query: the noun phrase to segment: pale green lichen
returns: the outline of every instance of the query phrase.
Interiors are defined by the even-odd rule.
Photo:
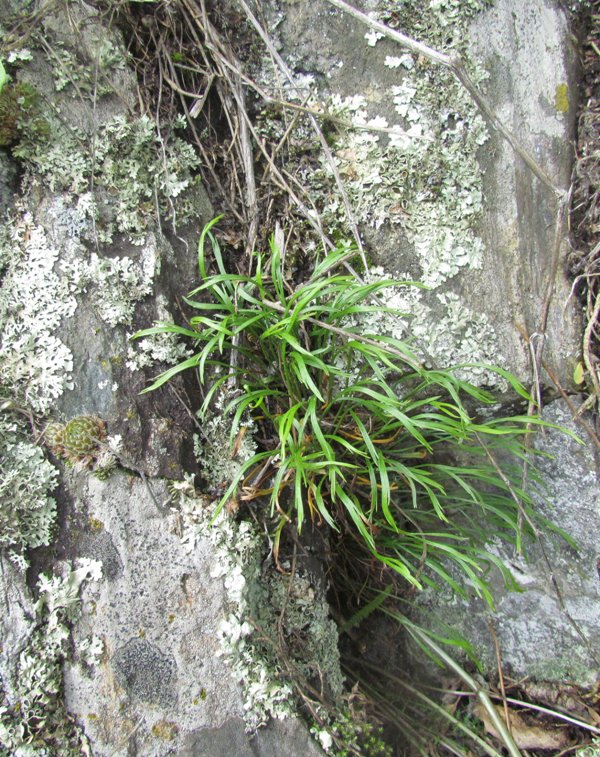
[[[129,323],[138,301],[150,294],[159,262],[159,256],[154,235],[148,233],[147,240],[135,257],[102,257],[95,252],[88,253],[83,242],[91,229],[86,195],[72,205],[61,195],[50,200],[45,211],[47,220],[51,220],[54,239],[49,238],[43,226],[35,223],[29,213],[22,211],[5,225],[0,241],[0,267],[4,272],[0,290],[0,382],[36,412],[47,413],[64,391],[72,387],[73,356],[70,350],[58,336],[62,323],[74,315],[77,307],[77,297],[86,294],[102,321],[111,326]]]
[[[182,524],[183,541],[193,550],[199,538],[211,540],[215,551],[214,566],[210,576],[222,578],[227,596],[227,610],[218,630],[222,651],[243,688],[245,716],[248,728],[252,730],[267,721],[269,717],[284,718],[296,714],[292,689],[288,682],[290,669],[325,686],[331,696],[339,696],[342,684],[337,647],[337,630],[329,615],[327,603],[316,581],[305,571],[288,577],[272,574],[267,581],[263,580],[263,540],[253,524],[246,521],[236,522],[223,510],[213,522],[211,501],[196,494],[190,481],[173,482],[173,490],[177,497]],[[282,641],[280,631],[286,640],[285,667],[278,655]]]
[[[192,352],[175,333],[163,333],[149,336],[128,343],[127,358],[126,365],[129,370],[134,371],[139,370],[159,364],[169,366],[176,365],[191,356]],[[156,296],[157,320],[161,325],[172,323],[172,318],[167,309],[167,305],[163,295]]]
[[[256,629],[251,625],[252,607],[248,597],[247,585],[258,585],[261,567],[261,540],[250,523],[245,521],[237,523],[223,511],[212,524],[210,501],[198,497],[190,481],[172,483],[182,521],[182,540],[192,551],[199,539],[209,539],[214,549],[213,578],[223,578],[228,602],[228,609],[218,631],[223,655],[227,658],[244,691],[244,706],[248,727],[252,730],[272,717],[283,718],[293,715],[292,692],[290,685],[279,680],[274,664],[256,649],[252,642],[252,636]]]
[[[39,414],[48,414],[64,391],[72,386],[73,356],[61,336],[62,327],[74,314],[83,296],[104,325],[113,326],[130,322],[137,301],[151,293],[160,261],[158,215],[183,222],[197,213],[188,191],[194,184],[198,159],[192,147],[174,135],[162,138],[151,119],[117,116],[88,132],[67,126],[73,112],[68,105],[57,118],[63,103],[71,95],[95,100],[107,91],[94,70],[82,66],[74,53],[55,45],[54,51],[62,60],[55,72],[57,89],[68,91],[62,96],[42,98],[45,129],[29,128],[19,112],[9,133],[13,155],[22,161],[24,197],[2,230],[0,244],[0,384],[10,406],[18,404]],[[56,579],[41,580],[37,616],[25,649],[13,651],[10,664],[18,666],[14,681],[3,673],[0,695],[0,754],[80,754],[85,747],[63,706],[61,665],[69,636],[68,622],[75,620],[78,587],[87,574],[98,573],[91,563]],[[6,411],[0,415],[0,544],[19,567],[27,568],[26,549],[51,543],[57,507],[49,493],[57,484],[57,472]],[[102,476],[118,459],[118,439],[96,435],[101,444],[64,448],[71,463]],[[102,72],[122,66],[121,51],[108,40],[97,39],[96,69]],[[104,648],[99,639],[87,638],[76,651],[76,659],[87,666],[97,661]],[[130,256],[106,254],[105,246],[119,233],[140,246]]]
[[[74,291],[79,294],[87,293],[102,320],[112,326],[130,323],[137,302],[151,294],[154,277],[157,265],[157,254],[153,237],[148,237],[137,259],[130,257],[100,257],[96,252],[84,257],[75,257],[68,261],[61,263],[60,269],[67,277]]]
[[[275,617],[281,619],[280,630],[288,647],[294,650],[293,656],[296,673],[305,680],[321,681],[332,701],[339,702],[342,696],[344,680],[341,671],[339,654],[337,648],[337,627],[330,616],[329,607],[323,596],[323,587],[305,570],[296,571],[292,576],[290,562],[284,562],[281,567],[288,574],[286,578],[280,574],[271,573],[265,587],[265,593],[268,598],[268,603],[259,603],[257,609],[265,614],[260,623],[262,628],[271,626]]]
[[[90,40],[92,46],[95,59],[92,64],[82,62],[74,51],[66,48],[61,42],[53,43],[53,66],[54,84],[56,91],[62,91],[72,87],[79,96],[83,95],[95,100],[114,91],[110,83],[110,79],[116,70],[123,70],[127,64],[128,58],[126,51],[106,35]]]
[[[25,403],[37,412],[46,413],[65,389],[71,387],[72,353],[55,334],[63,320],[73,315],[77,304],[67,281],[56,273],[55,266],[59,257],[59,251],[50,245],[43,228],[35,224],[30,214],[24,213],[6,225],[0,243],[0,266],[4,271],[0,292],[0,384],[10,388],[11,394],[24,398]]]
[[[378,294],[380,302],[392,312],[379,311],[348,318],[346,324],[351,329],[359,329],[362,334],[386,335],[408,343],[415,354],[430,368],[452,365],[464,365],[455,372],[459,378],[481,385],[492,386],[502,389],[506,388],[506,382],[497,373],[486,367],[498,361],[498,356],[495,332],[486,315],[482,313],[475,313],[468,308],[457,294],[450,292],[436,292],[435,297],[445,312],[444,316],[435,315],[423,289],[413,285],[407,284],[382,289]],[[370,283],[389,278],[381,267],[372,267],[365,279]],[[409,276],[397,275],[398,281],[409,280]],[[479,365],[471,364],[476,353]]]
[[[482,265],[483,244],[474,230],[482,212],[481,176],[475,153],[488,137],[484,122],[467,96],[456,85],[447,103],[441,104],[436,89],[439,84],[429,70],[405,55],[403,62],[404,73],[401,82],[390,89],[398,122],[390,124],[387,119],[375,113],[375,109],[363,95],[343,98],[333,95],[326,106],[329,111],[357,125],[374,129],[349,130],[337,137],[333,146],[336,166],[343,180],[354,210],[360,222],[378,228],[387,225],[401,228],[419,263],[421,281],[429,287],[438,287],[464,269],[478,269]],[[325,217],[343,223],[344,205],[332,190],[331,199],[324,207]],[[323,157],[323,173],[331,175],[331,166]],[[392,129],[391,133],[382,134],[377,131],[381,127]]]
[[[66,655],[69,627],[79,616],[80,608],[79,591],[83,581],[101,579],[101,563],[83,558],[75,568],[68,563],[62,564],[62,572],[51,577],[41,575],[38,582],[39,597],[33,608],[35,616],[30,625],[28,637],[18,656],[14,675],[4,678],[0,685],[0,755],[39,756],[61,754],[69,757],[82,754],[82,750],[88,751],[89,747],[82,732],[69,716],[59,695],[62,687],[62,662]],[[82,657],[89,662],[97,659],[102,643],[99,639],[89,639]]]
[[[45,459],[40,447],[32,443],[21,425],[8,414],[9,410],[1,410],[0,418],[0,546],[10,547],[9,555],[22,569],[28,566],[23,553],[26,549],[49,544],[53,538],[56,515],[56,501],[48,494],[57,486],[57,471],[52,464]]]
[[[192,200],[181,195],[195,183],[193,172],[199,164],[199,159],[192,146],[175,136],[164,141],[157,133],[155,123],[146,116],[130,119],[121,115],[100,126],[93,136],[73,128],[69,130],[49,114],[52,125],[52,139],[42,142],[24,138],[12,152],[28,164],[32,176],[53,192],[65,191],[78,197],[93,188],[89,209],[94,221],[94,237],[96,242],[110,243],[116,233],[127,234],[133,242],[143,243],[147,228],[155,222],[157,210],[167,217],[175,217],[174,200],[178,197],[177,218],[182,221],[191,219],[196,213]]]
[[[216,400],[213,410],[199,417],[203,433],[194,435],[194,450],[203,477],[214,484],[233,480],[243,464],[256,453],[257,447],[252,435],[253,422],[249,420],[245,423],[232,430],[232,421],[222,413],[227,401],[224,395],[220,395]],[[240,438],[235,454],[233,454],[234,440],[239,432]]]
[[[346,205],[337,188],[335,178],[336,171],[344,185],[352,211],[374,257],[380,256],[387,266],[406,270],[386,277],[416,281],[429,289],[393,290],[383,296],[385,306],[398,307],[401,317],[381,314],[365,318],[364,328],[371,333],[390,333],[409,342],[427,364],[443,367],[458,363],[502,363],[494,328],[485,314],[464,306],[455,287],[468,284],[471,273],[482,268],[485,250],[478,231],[483,219],[482,174],[477,155],[488,139],[487,128],[473,100],[450,72],[398,47],[398,55],[385,55],[384,66],[394,71],[395,80],[384,89],[375,79],[362,94],[340,96],[329,83],[319,87],[316,81],[306,82],[302,100],[325,115],[337,119],[326,132],[334,163],[323,153],[320,157],[320,170],[291,172],[306,184],[327,232],[333,237],[350,234]],[[468,25],[476,14],[490,5],[486,0],[433,0],[423,3],[412,0],[380,1],[370,11],[381,20],[442,51],[462,54],[475,83],[483,84],[488,73],[468,59]],[[504,381],[494,372],[477,366],[461,370],[460,376],[480,384],[504,389]],[[382,35],[369,29],[365,34],[366,48],[377,46]],[[390,250],[375,248],[382,240],[385,245],[398,244],[396,263]],[[333,65],[330,82],[338,80]],[[383,270],[373,269],[372,274],[384,276]],[[351,79],[343,79],[346,93]],[[293,100],[293,87],[286,94]],[[381,77],[390,82],[388,71]]]

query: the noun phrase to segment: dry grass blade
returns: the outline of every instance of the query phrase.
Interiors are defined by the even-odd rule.
[[[309,120],[318,138],[333,173],[337,188],[342,198],[346,212],[347,218],[363,263],[364,270],[368,272],[368,265],[362,240],[358,228],[357,220],[352,208],[340,174],[324,134],[315,116],[309,113]],[[291,85],[295,87],[293,75],[290,69],[275,48],[272,42],[244,0],[238,0],[239,4],[265,44],[270,54]]]
[[[600,381],[598,375],[598,367],[599,361],[593,352],[593,346],[598,343],[598,337],[595,332],[599,328],[600,316],[600,292],[595,295],[595,303],[585,329],[583,340],[583,354],[584,362],[597,397],[600,402]]]

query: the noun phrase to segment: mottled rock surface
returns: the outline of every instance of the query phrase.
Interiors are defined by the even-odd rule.
[[[239,719],[228,719],[217,729],[208,729],[191,734],[187,739],[185,747],[180,752],[181,757],[232,757],[283,757],[282,748],[283,743],[293,750],[290,754],[317,757],[323,754],[299,723],[292,720],[277,721],[268,729],[259,731],[253,735],[245,734],[243,721]]]
[[[556,252],[554,238],[558,205],[555,193],[540,182],[489,123],[478,139],[475,167],[465,149],[464,160],[453,163],[452,147],[441,161],[447,164],[447,174],[427,174],[434,148],[427,147],[428,125],[441,126],[441,140],[459,130],[474,131],[482,127],[467,98],[453,88],[453,79],[430,79],[436,92],[430,96],[412,90],[429,77],[436,65],[414,57],[392,39],[380,38],[364,24],[322,0],[305,5],[289,0],[265,5],[282,54],[296,75],[303,96],[312,90],[316,102],[328,102],[363,97],[362,104],[343,114],[346,120],[386,118],[388,127],[414,128],[417,138],[408,150],[423,150],[423,172],[400,169],[406,158],[386,147],[387,135],[374,133],[378,145],[365,147],[366,136],[352,137],[346,146],[340,138],[333,148],[339,172],[355,205],[356,218],[370,254],[390,272],[425,282],[431,289],[413,301],[410,333],[438,364],[479,361],[501,364],[526,381],[530,373],[530,354],[519,327],[528,334],[546,333],[544,357],[564,386],[570,386],[577,357],[580,325],[563,264],[566,252],[565,233]],[[453,45],[464,37],[472,71],[492,109],[562,192],[569,188],[577,97],[576,60],[567,20],[558,2],[498,0],[489,8],[462,22],[460,4],[438,3],[422,11],[435,27],[438,14]],[[482,192],[482,212],[470,229],[453,227],[449,207],[455,198],[464,195],[463,215],[468,215]],[[401,199],[407,193],[392,191],[404,181],[420,185],[414,202]],[[380,10],[377,1],[353,3],[366,13]],[[406,32],[393,17],[391,24]]]
[[[507,592],[499,575],[494,578],[496,607],[494,613],[480,600],[474,598],[468,602],[456,598],[427,596],[424,602],[433,615],[459,630],[471,642],[490,674],[494,675],[496,664],[495,648],[489,626],[490,620],[496,632],[504,663],[515,679],[525,677],[556,682],[568,681],[585,686],[593,686],[598,680],[600,639],[600,578],[598,572],[599,549],[597,535],[600,524],[600,467],[596,449],[581,432],[566,404],[561,400],[550,404],[543,413],[544,419],[581,438],[583,443],[554,428],[537,437],[535,448],[550,456],[537,458],[536,465],[546,486],[536,499],[539,510],[550,522],[567,532],[576,544],[575,549],[558,536],[542,531],[539,543],[528,544],[526,560],[505,550],[499,553],[509,566],[519,587],[519,592]]]
[[[191,547],[183,544],[179,513],[173,511],[166,482],[199,470],[192,450],[198,387],[191,374],[150,395],[139,395],[149,379],[187,354],[184,347],[167,340],[133,344],[129,338],[137,330],[158,320],[184,320],[176,304],[196,284],[198,232],[213,214],[208,197],[192,176],[194,167],[185,143],[172,135],[166,147],[157,137],[154,121],[135,114],[137,83],[118,34],[107,28],[108,20],[83,1],[40,18],[48,44],[60,51],[61,65],[36,51],[17,75],[43,93],[52,107],[44,113],[49,120],[60,110],[60,119],[52,122],[51,139],[24,148],[27,183],[8,227],[2,262],[10,273],[2,275],[2,381],[39,415],[39,442],[47,419],[64,424],[78,415],[99,416],[116,446],[116,470],[103,482],[91,476],[87,461],[51,458],[59,470],[57,539],[31,555],[30,587],[35,587],[38,574],[52,571],[58,558],[75,567],[79,558],[90,558],[102,564],[102,579],[82,589],[82,615],[72,625],[72,645],[67,627],[77,614],[64,618],[64,635],[53,650],[57,673],[51,682],[61,693],[60,664],[64,653],[64,702],[95,755],[236,754],[237,744],[271,755],[277,740],[279,754],[318,754],[303,724],[277,725],[246,737],[242,688],[224,655],[217,630],[226,615],[223,571],[215,577],[215,545],[198,537]],[[45,676],[44,647],[31,632],[36,621],[35,592],[28,589],[24,570],[20,572],[2,556],[0,594],[2,595],[0,664],[1,690],[19,720],[19,698],[30,696],[18,656],[25,649]],[[176,227],[173,219],[155,217],[162,190],[172,181],[189,202]],[[8,194],[16,189],[13,163],[0,156],[0,213],[9,207]],[[102,85],[109,85],[105,92],[96,91],[95,72],[103,54],[109,56]],[[76,607],[80,579],[70,599]]]
[[[442,366],[459,360],[490,361],[506,367],[528,383],[531,376],[531,356],[523,334],[536,335],[535,345],[544,344],[543,357],[563,386],[570,387],[579,352],[581,326],[565,269],[566,229],[556,238],[558,195],[537,179],[504,138],[488,124],[475,153],[478,172],[471,167],[466,181],[406,173],[407,181],[422,182],[421,203],[395,208],[388,185],[402,180],[396,165],[403,159],[386,148],[383,134],[365,148],[366,137],[334,142],[334,153],[340,173],[356,203],[359,226],[372,256],[390,272],[408,273],[432,287],[413,302],[411,333]],[[542,477],[547,481],[551,520],[573,535],[580,548],[577,552],[563,542],[544,538],[545,550],[533,547],[531,562],[524,564],[505,554],[525,592],[509,595],[497,580],[498,604],[494,617],[503,658],[515,675],[591,682],[597,671],[599,592],[594,535],[599,525],[598,478],[593,446],[580,446],[557,432],[548,432],[538,443],[558,457],[540,462]],[[469,4],[423,3],[423,14],[436,24],[436,14],[446,18],[446,40],[456,44],[464,34],[469,67],[494,112],[551,180],[559,193],[569,189],[577,99],[576,56],[565,13],[558,2],[499,0],[464,22],[459,19]],[[360,107],[354,102],[342,115],[346,119],[385,117],[388,126],[416,127],[426,121],[444,123],[442,137],[457,130],[476,131],[479,118],[449,84],[437,86],[437,116],[425,107],[421,92],[412,92],[435,66],[411,56],[393,40],[380,38],[357,20],[323,0],[305,5],[286,0],[280,3],[266,2],[282,54],[306,93],[311,86],[326,103],[362,96]],[[431,183],[450,199],[471,183],[482,191],[482,210],[469,233],[452,240],[453,230],[445,232],[451,254],[446,257],[439,237],[425,225],[420,227],[421,238],[430,240],[424,255],[413,232],[415,215],[426,218],[437,201]],[[478,645],[493,674],[496,664],[484,607],[446,596],[442,616]],[[546,410],[547,419],[574,428],[568,410],[559,402]],[[367,13],[380,11],[381,5],[372,0],[352,4]],[[465,242],[482,253],[464,256],[460,244]],[[461,164],[448,162],[449,172],[460,173]],[[391,22],[400,31],[407,31],[392,15]],[[541,372],[541,382],[552,385],[547,375]],[[442,228],[448,218],[438,216]]]
[[[516,326],[521,325],[529,334],[546,333],[544,356],[565,388],[572,385],[572,373],[579,351],[580,322],[576,304],[570,296],[571,287],[566,266],[568,244],[564,227],[557,252],[555,237],[557,205],[551,191],[534,178],[506,141],[492,131],[490,142],[480,151],[485,201],[485,214],[480,231],[486,250],[482,269],[464,280],[464,295],[467,302],[478,303],[488,312],[498,335],[501,353],[512,370],[522,377],[529,375],[530,361]],[[490,77],[484,84],[486,96],[497,115],[560,190],[568,191],[571,176],[577,97],[577,58],[567,19],[558,2],[498,0],[493,7],[476,17],[471,27],[470,53],[489,71]],[[545,323],[543,311],[547,304],[548,310]]]
[[[113,754],[115,749],[140,754],[163,754],[183,746],[188,735],[202,728],[218,728],[224,719],[243,716],[241,694],[224,660],[219,657],[217,627],[224,611],[221,582],[211,579],[211,549],[209,543],[200,543],[192,553],[181,544],[177,514],[169,511],[169,497],[164,482],[116,473],[106,483],[84,477],[73,483],[77,496],[70,517],[67,551],[103,561],[104,580],[83,590],[84,616],[75,631],[75,649],[91,628],[105,645],[99,667],[90,669],[75,662],[66,665],[65,699],[70,710],[84,726],[97,755]]]
[[[182,544],[178,514],[172,511],[166,480],[181,478],[192,468],[192,421],[185,405],[197,407],[196,387],[182,379],[149,396],[138,394],[160,367],[136,366],[129,335],[157,319],[180,318],[174,303],[194,286],[197,231],[213,214],[202,188],[193,187],[197,212],[193,224],[176,228],[150,221],[141,229],[118,229],[119,205],[129,186],[92,186],[90,170],[105,178],[111,155],[103,166],[56,163],[75,184],[52,186],[51,173],[35,172],[17,222],[19,305],[7,314],[17,344],[3,345],[21,372],[15,382],[35,411],[63,422],[79,414],[101,415],[111,436],[120,436],[119,469],[104,483],[60,463],[59,537],[55,545],[34,555],[30,583],[57,558],[101,560],[103,580],[83,586],[83,614],[73,628],[73,656],[65,666],[65,704],[88,737],[94,755],[279,756],[320,753],[298,720],[277,721],[253,736],[245,734],[242,690],[219,652],[217,628],[224,615],[226,576],[212,577],[214,547],[201,538],[191,550]],[[455,189],[423,178],[426,201],[411,208],[416,226],[397,222],[407,210],[393,204],[393,193],[364,206],[369,217],[358,221],[375,261],[394,273],[425,279],[433,287],[415,300],[416,334],[435,361],[491,360],[527,378],[530,358],[515,323],[532,333],[544,326],[541,315],[552,278],[555,201],[496,134],[478,148],[484,215],[458,239],[450,229],[417,226],[426,211],[444,212],[435,197]],[[549,484],[550,517],[574,536],[581,551],[553,541],[528,564],[514,563],[523,594],[500,594],[495,622],[505,661],[518,674],[588,682],[597,666],[592,648],[598,648],[597,481],[593,450],[550,431],[539,443],[558,457],[539,463]],[[471,23],[470,52],[490,74],[482,85],[495,109],[561,189],[568,185],[574,110],[572,58],[565,19],[555,2],[500,0]],[[399,106],[407,116],[412,95],[389,95],[411,69],[386,59],[403,54],[389,39],[367,45],[365,27],[322,1],[264,0],[264,11],[278,35],[282,53],[296,73],[313,75],[319,96],[364,97],[368,116],[397,120]],[[98,99],[55,88],[57,73],[37,56],[22,74],[61,110],[61,119],[84,143],[98,133],[116,138],[115,118],[129,119],[136,105],[134,73],[125,66],[112,64],[114,92]],[[26,646],[34,611],[24,575],[7,563],[0,576],[0,592],[3,596],[1,670],[4,691],[11,694],[18,653]],[[563,383],[569,384],[579,340],[576,320],[566,304],[568,289],[559,261],[546,324],[546,356]],[[91,65],[107,32],[93,8],[77,2],[70,17],[49,16],[45,30],[52,43],[71,53],[76,30],[78,60]],[[450,598],[447,609],[451,623],[469,617],[475,641],[487,638],[486,613],[476,602],[466,605]],[[383,137],[369,147],[378,171],[363,184],[388,187],[389,150]],[[13,166],[0,155],[0,213],[16,183]],[[358,181],[364,163],[338,145],[339,166],[350,181]],[[472,128],[448,102],[438,115],[448,130]],[[98,664],[90,665],[82,651],[91,634],[101,641]],[[571,422],[563,405],[549,406],[546,418],[568,426]],[[71,142],[51,159],[78,157]],[[480,650],[495,667],[489,647]],[[464,202],[478,202],[476,189]],[[99,213],[90,212],[91,192]]]

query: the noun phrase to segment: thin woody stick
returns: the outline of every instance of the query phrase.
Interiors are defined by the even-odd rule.
[[[557,188],[552,180],[521,145],[513,134],[503,125],[487,102],[466,70],[464,62],[458,54],[448,55],[442,53],[399,32],[368,16],[350,5],[343,0],[327,0],[330,4],[354,17],[369,27],[397,42],[412,53],[422,56],[448,69],[453,73],[470,95],[474,102],[495,128],[511,146],[536,177],[558,197],[562,197],[563,191]]]
[[[365,271],[369,270],[363,243],[358,229],[358,225],[342,180],[332,155],[331,150],[316,118],[312,115],[308,114],[311,125],[315,131],[332,171],[346,211],[347,218],[359,251]],[[295,85],[292,72],[275,48],[272,42],[244,0],[237,1],[267,47],[271,55],[287,78],[291,85]]]

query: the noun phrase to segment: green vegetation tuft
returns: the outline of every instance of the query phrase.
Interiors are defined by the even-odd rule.
[[[49,133],[49,123],[40,116],[39,95],[33,86],[26,83],[16,83],[18,84],[4,86],[0,91],[0,147],[12,146],[25,134],[41,142],[45,140]]]
[[[45,433],[48,444],[55,454],[74,463],[83,459],[95,457],[98,453],[101,443],[106,436],[105,424],[102,420],[94,416],[77,416],[64,425],[56,423],[48,424]]]
[[[106,479],[116,465],[117,459],[114,451],[107,442],[106,425],[103,420],[95,416],[84,415],[75,417],[65,424],[50,422],[44,430],[44,437],[47,445],[54,455],[65,460],[67,464],[78,469],[89,469],[96,478]]]
[[[211,232],[217,218],[204,229],[199,244],[199,269],[202,282],[185,301],[197,313],[185,327],[165,323],[137,333],[136,338],[170,332],[193,340],[196,354],[160,375],[146,391],[154,390],[182,371],[195,370],[206,394],[199,416],[203,417],[220,394],[225,417],[231,417],[231,444],[241,426],[253,426],[267,443],[242,464],[217,504],[215,516],[227,505],[265,500],[277,522],[275,545],[284,526],[294,521],[299,531],[308,518],[342,533],[354,533],[373,557],[416,587],[446,582],[461,594],[463,590],[450,563],[492,605],[485,575],[490,565],[497,565],[508,583],[512,579],[503,564],[485,545],[492,536],[521,544],[520,515],[531,518],[529,497],[519,483],[518,471],[510,466],[527,454],[524,442],[531,417],[480,419],[469,408],[490,406],[495,396],[457,377],[459,366],[439,371],[420,365],[406,342],[349,325],[351,318],[390,310],[377,304],[377,294],[400,283],[388,280],[365,284],[341,271],[341,264],[356,252],[344,243],[318,263],[309,279],[294,288],[284,279],[279,251],[273,242],[269,253],[254,254],[252,275],[228,274],[217,240]],[[524,399],[528,396],[516,379],[502,369],[496,369]],[[204,243],[210,239],[216,271],[211,273]],[[502,467],[495,459],[502,454]]]

